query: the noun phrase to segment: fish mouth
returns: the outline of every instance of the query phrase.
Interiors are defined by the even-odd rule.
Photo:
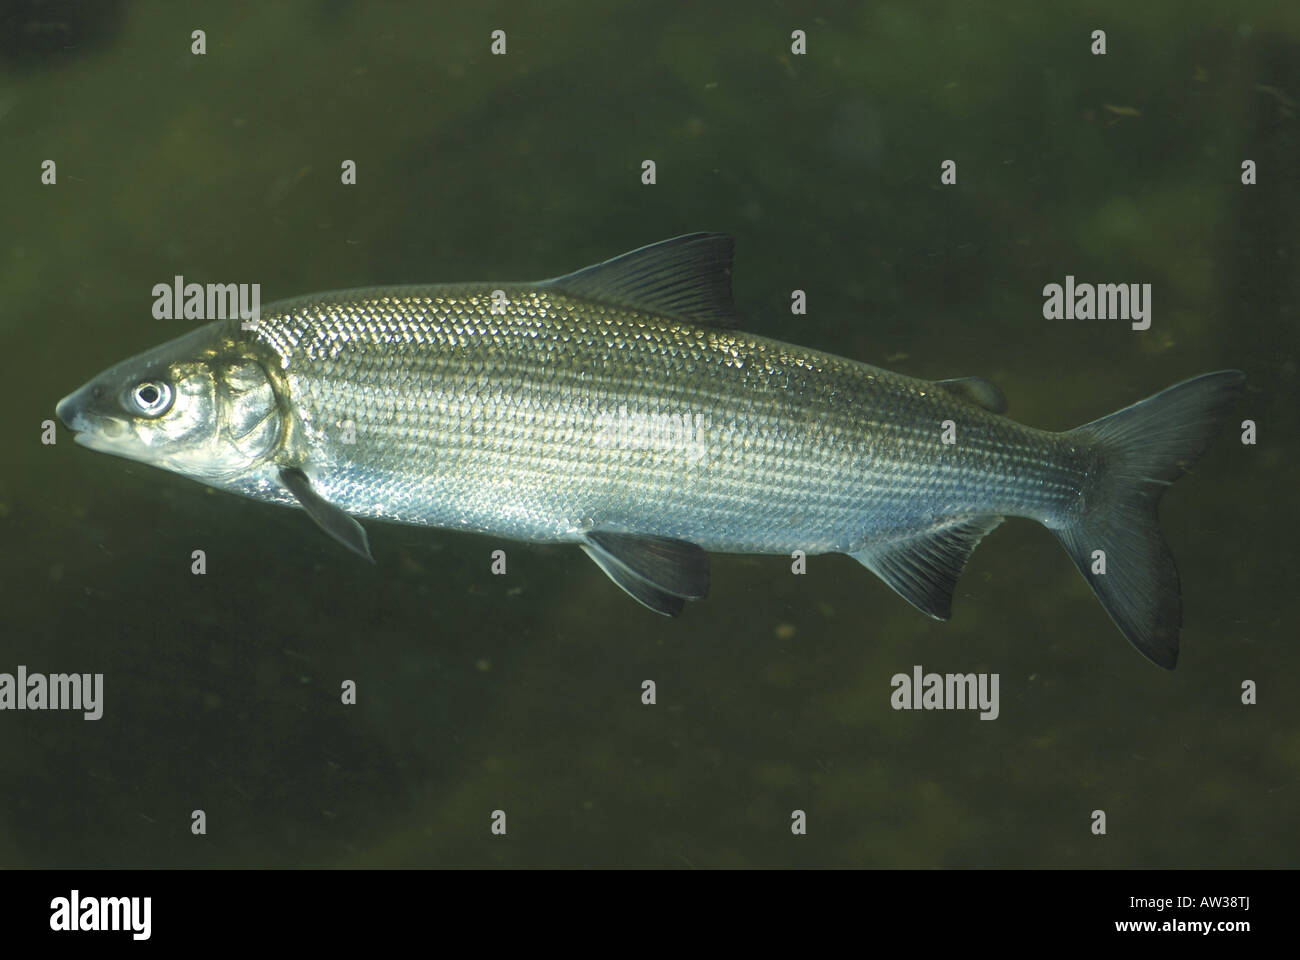
[[[113,439],[94,432],[85,431],[75,433],[73,439],[77,444],[97,452],[102,452],[132,459],[139,459],[135,455]]]
[[[86,412],[87,388],[83,388],[62,398],[56,405],[56,415],[66,428],[74,432],[74,439],[77,444],[102,452],[117,453],[121,448],[121,443],[129,434],[128,425],[122,421],[107,417],[93,417]]]

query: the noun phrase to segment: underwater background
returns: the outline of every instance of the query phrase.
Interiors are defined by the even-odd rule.
[[[1300,760],[1296,561],[1300,4],[1278,3],[890,3],[19,3],[0,5],[0,345],[5,413],[0,426],[0,671],[104,673],[104,714],[0,711],[0,866],[450,866],[454,865],[1296,867]],[[663,238],[699,229],[736,236],[735,296],[747,330],[927,378],[987,376],[1005,390],[1013,419],[1048,430],[1072,428],[1199,373],[1235,366],[1248,374],[1247,396],[1211,451],[1163,499],[1161,520],[1183,579],[1185,624],[1178,670],[1163,672],[1130,648],[1047,529],[1014,519],[985,539],[960,581],[950,623],[931,622],[848,557],[810,558],[807,576],[791,576],[789,558],[714,556],[711,597],[669,621],[632,604],[579,550],[368,522],[377,567],[358,561],[298,512],[217,493],[168,473],[40,437],[58,399],[106,367],[191,327],[151,316],[155,283],[260,282],[263,300],[357,285],[551,277]],[[1137,333],[1123,320],[1044,320],[1043,287],[1066,279],[1153,284],[1152,328]],[[891,676],[924,670],[1000,674],[1001,715],[891,710]],[[490,575],[490,552],[506,548],[509,574]],[[791,811],[806,811],[808,834],[792,835]],[[356,161],[357,185],[340,184],[342,161]],[[791,314],[794,289],[807,291],[808,314]],[[508,834],[491,834],[492,811],[506,811]],[[207,552],[207,575],[191,574],[193,550]],[[957,184],[940,183],[942,161],[957,162]],[[506,31],[506,55],[491,54],[492,31]],[[1256,162],[1258,183],[1242,185],[1242,161]],[[656,681],[657,704],[641,704],[643,681]],[[192,835],[191,811],[202,809],[208,832]],[[205,30],[206,54],[191,54],[193,30]],[[1105,30],[1107,54],[1093,55],[1093,30]]]

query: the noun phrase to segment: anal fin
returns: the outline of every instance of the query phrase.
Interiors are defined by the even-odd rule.
[[[313,488],[309,479],[301,469],[294,467],[282,467],[279,472],[279,479],[322,530],[370,562],[375,562],[370,551],[366,531],[358,521],[339,507],[324,499]]]
[[[947,620],[951,615],[952,596],[958,579],[969,557],[983,537],[1002,522],[1002,516],[981,516],[952,521],[911,537],[872,544],[852,555],[904,598],[923,612],[936,619]]]
[[[709,559],[707,553],[697,545],[669,538],[593,530],[586,535],[583,549],[607,576],[631,596],[648,608],[663,615],[676,616],[683,610],[685,600],[704,598],[709,588]]]

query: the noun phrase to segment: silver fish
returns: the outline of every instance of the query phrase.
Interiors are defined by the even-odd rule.
[[[708,591],[708,551],[767,554],[850,554],[932,618],[948,619],[956,580],[979,540],[1008,516],[1036,519],[1054,532],[1126,637],[1157,665],[1175,666],[1182,617],[1179,578],[1156,521],[1159,495],[1212,441],[1244,388],[1239,370],[1205,374],[1073,431],[1045,433],[1005,418],[1001,391],[978,377],[932,382],[730,329],[732,240],[703,232],[668,240],[556,279],[522,284],[479,283],[363,289],[304,296],[268,306],[255,324],[219,320],[109,369],[58,403],[57,414],[86,447],[154,465],[257,500],[301,506],[324,530],[369,559],[370,545],[357,517],[484,532],[515,540],[578,543],[611,579],[648,608],[671,616]]]

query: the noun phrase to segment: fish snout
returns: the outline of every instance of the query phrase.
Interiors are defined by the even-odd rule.
[[[80,411],[77,400],[79,391],[64,397],[56,403],[56,415],[65,427],[74,430],[78,429],[75,423]]]
[[[64,426],[76,432],[82,432],[90,429],[95,425],[88,411],[103,398],[104,388],[96,384],[88,384],[57,401],[55,413]]]

